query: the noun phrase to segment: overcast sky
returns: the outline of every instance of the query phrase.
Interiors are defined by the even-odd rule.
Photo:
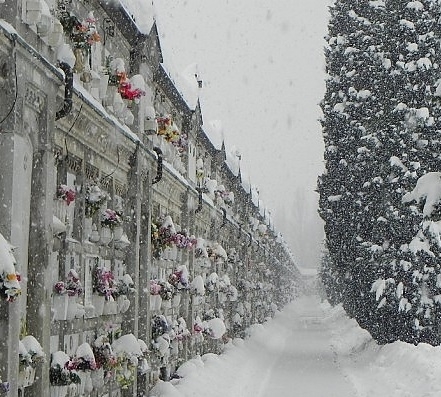
[[[324,61],[323,50],[330,0],[280,0],[276,1],[252,0],[229,1],[207,0],[169,0],[154,2],[165,64],[179,72],[196,63],[203,82],[200,98],[204,124],[216,119],[221,121],[227,150],[237,148],[242,154],[242,170],[251,183],[258,186],[261,200],[270,209],[277,228],[292,248],[294,254],[304,266],[316,266],[322,238],[321,222],[316,214],[317,196],[314,192],[317,176],[323,169],[323,143],[318,119],[321,113],[318,105],[324,93]]]

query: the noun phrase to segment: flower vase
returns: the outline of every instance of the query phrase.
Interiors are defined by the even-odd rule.
[[[122,240],[121,239],[123,235],[124,231],[122,226],[116,226],[113,230],[113,239],[116,241]]]
[[[77,302],[76,301],[76,296],[68,296],[68,303],[66,313],[66,320],[73,320],[75,317],[77,312],[78,306]]]
[[[94,225],[93,223],[91,232],[89,236],[89,241],[91,241],[93,243],[98,243],[100,240],[100,233],[99,233],[95,224]]]
[[[161,308],[162,310],[166,310],[171,308],[171,299],[164,299],[166,300],[162,300],[161,304]]]
[[[181,300],[181,295],[182,294],[178,293],[175,295],[174,296],[172,300],[172,306],[176,308],[179,307]]]
[[[174,356],[178,356],[179,352],[179,344],[177,340],[175,338],[172,342],[171,340],[170,348],[171,354]]]
[[[99,91],[99,98],[103,100],[106,98],[108,87],[109,75],[105,74],[100,74],[100,80],[98,89]]]
[[[106,94],[104,98],[103,96],[103,105],[108,107],[113,106],[113,99],[116,92],[117,94],[117,87],[115,86],[108,86],[106,90]]]
[[[116,314],[118,310],[117,302],[111,297],[109,298],[111,299],[105,301],[103,309],[103,315],[109,315]]]
[[[110,228],[105,226],[101,228],[100,237],[100,242],[102,245],[106,245],[109,244],[112,239],[112,233]]]
[[[58,294],[53,296],[53,312],[54,314],[53,319],[56,320],[66,320],[68,305],[68,296],[66,295],[58,295]]]
[[[68,386],[51,386],[50,391],[50,397],[66,397],[68,390]]]
[[[83,240],[86,241],[89,239],[92,233],[92,218],[88,217],[87,216],[84,220],[83,236]]]
[[[59,199],[55,199],[54,202],[54,215],[65,224],[66,223],[67,213],[67,206],[65,202],[63,200]]]
[[[98,390],[104,387],[104,370],[103,368],[99,368],[91,373],[91,377],[92,385],[94,389]]]
[[[82,395],[85,393],[85,388],[87,380],[88,374],[90,377],[90,373],[89,375],[86,371],[79,370],[81,371],[77,371],[77,373],[80,379],[80,383],[77,386],[77,394],[81,396]]]
[[[203,299],[204,297],[200,295],[196,295],[194,296],[193,297],[193,304],[196,305],[201,305],[203,303]]]
[[[162,301],[162,299],[160,295],[150,295],[150,310],[155,311],[160,310]]]
[[[101,295],[96,294],[92,294],[92,303],[95,309],[95,316],[101,316],[103,313],[105,301],[105,297]]]
[[[128,109],[132,109],[133,107],[133,105],[134,101],[130,99],[124,98],[123,99],[123,100],[125,104]]]
[[[35,368],[30,366],[27,366],[18,372],[18,384],[19,388],[27,387],[33,384],[35,380]]]
[[[130,305],[130,301],[127,297],[126,295],[121,295],[117,297],[116,302],[117,300],[118,312],[120,313],[124,313],[129,309]]]
[[[74,73],[80,74],[80,73],[84,72],[85,68],[85,62],[86,62],[83,50],[82,48],[76,48],[73,50],[75,57],[75,63],[73,69]]]
[[[225,303],[227,299],[227,297],[226,293],[219,291],[218,294],[218,301],[221,303]]]

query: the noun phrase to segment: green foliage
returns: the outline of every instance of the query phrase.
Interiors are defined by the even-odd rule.
[[[439,49],[441,10],[437,1],[408,2],[403,0],[378,2],[341,0],[332,5],[325,53],[328,77],[322,104],[326,170],[318,179],[319,212],[325,223],[326,242],[330,255],[324,259],[321,275],[330,303],[342,302],[346,311],[381,344],[401,340],[411,343],[427,342],[436,345],[440,344],[441,310],[440,250],[434,225],[439,220],[439,213],[434,210],[432,218],[424,222],[421,203],[404,203],[403,196],[414,188],[420,176],[439,169],[441,143],[438,137],[441,129],[439,99],[437,91],[441,61]],[[418,241],[428,249],[413,249]]]

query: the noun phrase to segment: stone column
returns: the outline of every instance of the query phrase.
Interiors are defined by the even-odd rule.
[[[50,261],[53,244],[53,204],[55,192],[55,164],[53,148],[53,142],[55,125],[55,111],[58,106],[56,102],[56,93],[58,89],[58,82],[50,80],[32,61],[24,62],[23,76],[29,76],[30,81],[26,87],[26,105],[23,116],[24,129],[32,139],[33,145],[33,151],[28,160],[30,180],[27,185],[30,190],[30,211],[29,228],[26,232],[29,236],[28,259],[28,272],[26,320],[27,333],[34,336],[42,346],[46,356],[46,362],[37,366],[36,381],[33,385],[25,389],[25,396],[49,396],[50,338],[51,314],[51,274]],[[44,91],[36,88],[37,81],[40,87],[45,87]]]
[[[123,325],[123,333],[132,332],[139,338],[149,343],[150,326],[149,307],[149,296],[148,289],[149,285],[150,241],[150,234],[151,178],[150,174],[147,170],[147,162],[145,154],[139,146],[131,159],[131,170],[129,175],[128,202],[128,213],[132,215],[130,227],[128,229],[128,237],[131,242],[131,247],[128,251],[127,256],[127,263],[129,272],[133,273],[136,292],[134,303],[125,314]],[[138,378],[133,390],[133,395],[143,396],[147,394],[148,388],[148,380],[145,375]]]

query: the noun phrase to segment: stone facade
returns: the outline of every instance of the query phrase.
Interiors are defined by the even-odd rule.
[[[286,246],[252,196],[249,186],[243,185],[239,169],[229,165],[224,146],[216,148],[205,133],[199,103],[190,106],[164,69],[156,24],[147,35],[141,34],[132,19],[121,6],[97,0],[6,0],[0,3],[0,127],[0,234],[14,246],[15,276],[0,262],[1,301],[0,306],[0,396],[9,388],[8,396],[145,396],[158,379],[169,380],[180,364],[197,354],[220,352],[228,338],[245,336],[248,325],[264,321],[293,297],[300,284],[300,275]],[[21,295],[7,302],[6,279],[20,277]]]

